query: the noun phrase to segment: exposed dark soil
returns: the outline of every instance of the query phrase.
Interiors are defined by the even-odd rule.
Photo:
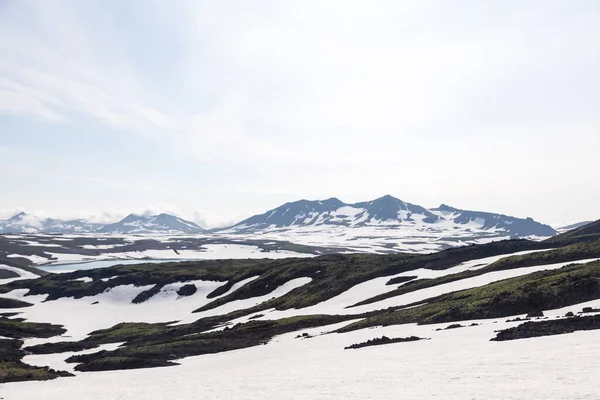
[[[593,316],[585,316],[581,317],[577,316],[568,318],[534,322],[530,321],[520,325],[497,332],[496,337],[491,339],[493,341],[503,341],[537,337],[564,334],[578,331],[595,330],[600,329],[600,314]]]
[[[345,349],[357,349],[365,347],[381,345],[387,344],[408,342],[412,342],[426,339],[415,336],[406,337],[402,338],[389,338],[385,336],[380,337],[382,338],[377,338],[369,340],[365,342],[358,343],[345,347]]]

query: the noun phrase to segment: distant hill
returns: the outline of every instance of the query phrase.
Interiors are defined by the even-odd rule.
[[[600,240],[600,220],[592,222],[558,235],[547,240],[547,242],[557,244],[564,245],[586,241]]]
[[[349,204],[335,198],[324,200],[302,200],[286,203],[276,208],[244,220],[230,227],[207,231],[194,222],[170,214],[146,215],[131,214],[119,221],[105,224],[93,223],[83,219],[65,220],[46,218],[20,213],[6,220],[0,220],[0,233],[27,234],[41,233],[56,234],[196,234],[200,233],[221,234],[277,234],[287,232],[286,240],[296,243],[293,232],[297,231],[306,237],[312,236],[311,245],[318,241],[318,237],[330,238],[341,235],[350,238],[383,238],[376,247],[409,249],[412,245],[416,250],[438,249],[479,241],[499,240],[503,238],[545,238],[558,234],[553,228],[529,218],[521,218],[490,212],[464,210],[443,204],[436,208],[430,209],[386,195],[377,199]],[[406,245],[398,247],[399,241],[404,241]],[[419,247],[421,242],[427,247]]]
[[[558,233],[563,233],[580,227],[584,226],[593,222],[594,221],[582,221],[584,222],[580,222],[572,224],[565,226],[560,227],[556,229]]]
[[[199,233],[205,231],[200,226],[193,222],[168,214],[162,214],[150,216],[144,216],[131,214],[120,221],[109,224],[90,223],[82,219],[74,220],[63,220],[37,217],[22,212],[6,220],[0,220],[0,233],[11,233],[15,234],[26,233],[78,234],[95,233],[123,234],[128,233],[144,234],[161,233]]]
[[[553,236],[557,233],[552,227],[537,222],[530,218],[519,218],[495,213],[463,210],[442,204],[439,208],[429,209],[404,201],[389,195],[374,200],[350,204],[345,203],[336,198],[319,201],[302,200],[285,204],[262,214],[251,217],[229,228],[224,231],[243,233],[304,227],[333,226],[355,227],[374,226],[396,228],[442,229],[450,232],[456,229],[500,232],[513,237],[527,237],[531,236],[546,237]]]
[[[63,220],[48,218],[42,218],[21,212],[6,220],[0,220],[0,233],[89,233],[94,232],[103,227],[103,225],[88,222],[82,219],[72,220]]]
[[[148,216],[143,216],[131,214],[120,221],[116,223],[106,225],[97,231],[99,233],[135,233],[139,234],[148,233],[198,233],[203,232],[203,229],[195,223],[175,216],[163,213],[158,215]]]

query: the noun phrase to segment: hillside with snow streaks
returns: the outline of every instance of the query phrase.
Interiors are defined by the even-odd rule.
[[[391,196],[387,195],[371,201],[347,204],[336,198],[320,201],[303,200],[286,204],[262,214],[251,217],[221,232],[234,233],[266,233],[301,227],[340,226],[350,228],[372,226],[385,228],[391,230],[402,228],[416,232],[439,231],[451,235],[453,230],[461,230],[463,235],[471,232],[476,235],[480,233],[490,233],[513,237],[547,237],[555,235],[556,231],[549,226],[537,222],[529,218],[519,218],[493,213],[463,210],[444,205],[437,208],[429,209],[403,201]]]
[[[151,216],[131,214],[121,220],[114,223],[104,224],[89,222],[83,219],[71,220],[62,220],[31,215],[21,212],[6,220],[0,220],[0,233],[11,234],[33,234],[37,233],[54,234],[89,234],[94,233],[109,234],[196,234],[204,231],[200,226],[193,222],[168,214],[149,215]]]
[[[25,339],[24,348],[33,349],[41,345],[54,351],[32,350],[22,359],[27,365],[53,368],[74,373],[75,377],[42,382],[8,383],[1,388],[2,397],[39,400],[73,396],[92,399],[111,397],[135,400],[141,397],[159,400],[167,394],[183,398],[207,397],[265,399],[337,399],[341,394],[350,399],[419,398],[432,395],[460,399],[475,392],[490,399],[501,392],[503,398],[517,398],[524,393],[535,398],[591,398],[595,390],[583,378],[599,354],[592,345],[594,332],[580,332],[526,341],[490,342],[496,331],[517,326],[511,319],[524,318],[524,314],[506,314],[503,318],[459,320],[459,329],[448,330],[449,323],[425,324],[397,324],[347,331],[343,329],[372,315],[385,315],[418,301],[425,306],[440,296],[531,275],[592,264],[600,258],[574,258],[569,262],[555,263],[548,256],[542,265],[535,263],[519,268],[489,272],[485,269],[507,258],[531,257],[532,263],[544,252],[550,254],[554,249],[515,251],[477,258],[467,257],[477,246],[461,250],[452,249],[446,257],[416,256],[432,262],[437,259],[447,267],[430,269],[417,261],[400,273],[390,273],[352,285],[340,294],[306,308],[273,309],[268,307],[270,301],[298,295],[323,274],[328,267],[317,259],[308,260],[323,269],[308,269],[314,278],[282,276],[274,286],[264,284],[278,274],[287,275],[287,268],[259,267],[264,273],[241,275],[233,280],[179,279],[197,268],[192,263],[162,267],[165,278],[170,268],[178,278],[154,289],[158,271],[142,276],[145,284],[130,284],[122,279],[140,269],[130,270],[126,267],[81,271],[57,277],[44,277],[29,282],[33,290],[37,281],[51,280],[83,289],[104,283],[107,288],[98,294],[77,296],[53,294],[27,295],[27,289],[4,290],[0,297],[31,304],[18,310],[18,317],[32,323],[52,322],[65,326],[66,332],[61,336]],[[281,332],[257,346],[252,345],[232,351],[211,351],[198,355],[190,354],[170,368],[124,367],[117,371],[82,372],[73,359],[84,360],[108,353],[107,363],[122,359],[130,347],[136,352],[135,341],[161,340],[163,328],[167,332],[181,330],[186,348],[204,337],[218,338],[249,325],[274,327],[297,319],[310,321],[311,316],[324,322]],[[361,307],[348,307],[360,301],[393,290],[388,280],[404,276],[416,280],[440,279],[469,271],[482,271],[478,276],[415,291]],[[561,322],[568,311],[600,308],[600,298],[591,301],[573,302],[567,307],[543,308],[544,317]],[[364,342],[381,336],[424,338],[413,343],[391,344],[356,350],[343,350],[354,343]],[[127,336],[141,328],[140,337],[107,339],[89,348],[86,343],[111,332],[121,326],[129,326]],[[347,266],[358,256],[326,256],[325,260],[347,259]],[[549,375],[562,382],[559,386],[542,384]],[[569,384],[564,381],[566,369],[557,367],[556,362],[569,366]],[[205,378],[201,384],[194,378],[200,368]],[[155,337],[144,333],[144,329],[159,329]],[[523,246],[522,241],[506,242],[506,246]],[[487,245],[481,248],[493,251],[500,245]],[[365,255],[375,261],[388,256]],[[136,302],[144,293],[152,293],[144,301]],[[225,301],[221,306],[204,308],[218,301]],[[247,397],[255,389],[260,395]],[[398,383],[398,370],[404,378]],[[233,383],[230,377],[233,372],[237,376]],[[23,273],[21,279],[34,277]],[[457,261],[445,260],[457,256]],[[171,339],[176,347],[177,337]]]
[[[600,221],[545,241],[512,240],[454,248],[432,254],[331,254],[308,258],[215,260],[121,265],[96,269],[85,269],[39,277],[8,266],[0,266],[7,279],[0,282],[0,337],[2,349],[13,349],[0,368],[0,382],[10,382],[0,388],[2,397],[41,400],[62,397],[140,399],[185,398],[338,399],[340,394],[349,399],[377,399],[438,397],[449,398],[549,398],[594,398],[596,388],[588,382],[598,354],[593,338],[600,328]],[[29,370],[28,380],[56,379],[46,382],[17,382]],[[548,375],[561,384],[545,383]],[[196,379],[201,369],[203,380]]]

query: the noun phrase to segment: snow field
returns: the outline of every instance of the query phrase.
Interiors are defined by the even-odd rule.
[[[499,320],[481,320],[482,325],[435,332],[449,324],[419,326],[414,324],[372,328],[341,334],[320,334],[340,327],[347,323],[299,331],[275,337],[269,344],[230,352],[192,357],[181,360],[182,365],[175,367],[93,373],[82,373],[75,377],[42,382],[10,383],[0,388],[0,392],[6,399],[35,400],[67,398],[138,400],[161,400],[166,398],[189,399],[205,398],[229,400],[245,399],[252,400],[302,400],[315,399],[332,400],[436,399],[460,400],[469,399],[515,400],[519,399],[578,400],[597,398],[597,360],[600,355],[600,347],[594,345],[598,333],[594,331],[504,342],[490,342],[495,330],[515,325]],[[431,339],[416,342],[391,344],[344,351],[345,346],[382,336],[403,337],[414,335]],[[308,339],[294,339],[303,332],[318,336]]]

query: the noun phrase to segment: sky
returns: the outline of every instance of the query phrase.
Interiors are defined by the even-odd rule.
[[[546,0],[368,1],[338,0],[241,1],[87,0],[0,0],[0,218],[21,211],[60,218],[85,217],[104,222],[134,212],[171,212],[209,227],[223,226],[292,200],[337,197],[347,202],[370,200],[386,194],[429,208],[445,203],[459,208],[503,213],[556,225],[600,218],[600,2],[593,0],[563,1]]]

